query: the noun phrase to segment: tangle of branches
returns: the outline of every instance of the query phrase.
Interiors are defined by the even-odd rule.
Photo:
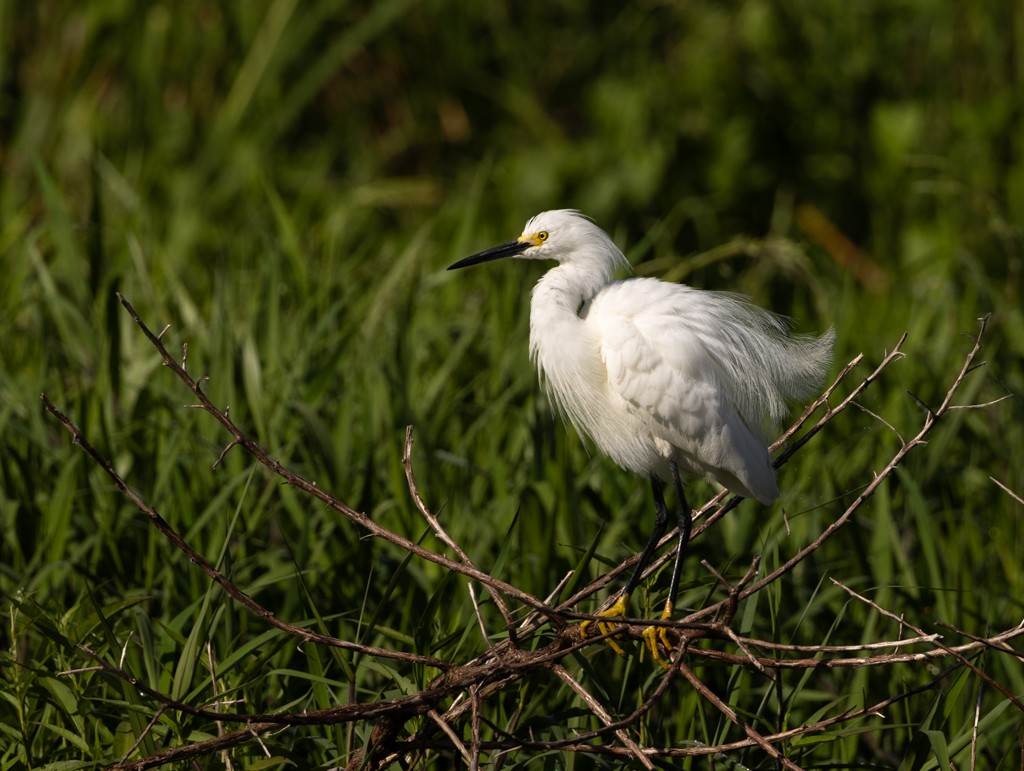
[[[909,454],[925,443],[936,424],[950,411],[981,408],[987,404],[957,404],[954,400],[966,378],[976,366],[987,319],[981,319],[977,335],[939,406],[924,406],[918,431],[908,438],[900,437],[897,449],[859,494],[811,541],[771,571],[762,573],[757,559],[735,585],[704,563],[720,584],[724,598],[673,622],[625,618],[617,634],[639,638],[645,625],[665,624],[676,643],[672,663],[630,715],[613,715],[562,662],[577,649],[601,642],[601,637],[582,639],[575,620],[595,617],[578,611],[579,604],[631,569],[637,558],[632,556],[556,605],[496,578],[476,566],[422,499],[411,464],[412,428],[408,428],[403,459],[411,501],[448,552],[433,551],[381,525],[278,462],[207,396],[204,377],[195,378],[186,370],[186,356],[178,361],[123,297],[117,297],[170,370],[194,396],[195,406],[209,414],[231,437],[214,466],[234,447],[240,447],[270,472],[374,536],[462,576],[489,592],[506,625],[507,638],[468,661],[451,661],[403,650],[370,646],[292,625],[248,595],[217,569],[116,472],[111,460],[98,451],[72,420],[43,395],[43,404],[137,510],[192,563],[242,608],[302,644],[331,646],[405,664],[434,668],[438,675],[415,695],[300,712],[246,713],[185,703],[153,688],[119,662],[110,661],[82,642],[76,645],[81,656],[108,676],[125,681],[152,701],[154,715],[147,732],[165,711],[191,715],[216,725],[236,726],[209,739],[178,744],[146,757],[130,760],[143,735],[116,769],[145,769],[210,755],[292,726],[374,722],[369,746],[352,754],[348,767],[381,769],[436,747],[459,753],[471,768],[478,768],[482,753],[514,750],[561,751],[612,756],[650,770],[659,759],[725,753],[756,746],[787,770],[800,768],[779,749],[782,743],[882,712],[895,703],[932,686],[927,684],[855,710],[845,711],[774,734],[757,731],[695,674],[694,663],[707,659],[776,676],[783,670],[848,669],[918,662],[943,665],[935,681],[964,666],[1024,713],[1023,702],[972,661],[985,651],[1023,658],[1009,643],[1024,634],[1024,624],[978,636],[948,626],[963,642],[948,645],[939,634],[925,632],[837,581],[853,600],[896,622],[899,637],[858,646],[786,645],[740,635],[733,618],[745,600],[783,578],[848,523]],[[506,734],[485,742],[481,729],[489,699],[510,686],[543,671],[557,677],[597,719],[601,728],[546,742],[527,735]],[[737,727],[744,738],[716,746],[644,746],[635,727],[674,683],[682,680]],[[865,378],[850,383],[863,354],[849,362],[825,391],[776,442],[777,466],[784,464],[837,415],[853,406],[866,410],[857,400],[901,354],[905,334]],[[696,538],[739,502],[722,492],[694,513]],[[648,574],[672,558],[671,550],[649,565]],[[411,734],[405,727],[415,717],[423,718]],[[675,544],[674,533],[668,533],[661,545]],[[541,629],[546,635],[544,644],[535,643]],[[565,581],[549,595],[557,597]]]

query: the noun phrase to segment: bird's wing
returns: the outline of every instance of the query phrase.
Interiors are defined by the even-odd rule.
[[[778,493],[765,445],[757,427],[748,426],[735,402],[729,376],[705,344],[699,329],[691,325],[675,304],[660,301],[658,281],[648,285],[652,292],[614,292],[596,299],[586,319],[595,328],[610,390],[636,410],[649,418],[654,435],[674,446],[685,461],[741,495],[771,501]],[[639,289],[636,280],[628,282]]]

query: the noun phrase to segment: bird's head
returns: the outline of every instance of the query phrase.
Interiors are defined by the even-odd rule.
[[[575,210],[564,209],[541,212],[529,220],[520,236],[515,240],[492,248],[466,258],[450,266],[449,270],[462,268],[507,257],[526,259],[551,260],[561,263],[586,260],[604,263],[611,269],[627,264],[622,254],[605,232],[598,227],[586,216]]]

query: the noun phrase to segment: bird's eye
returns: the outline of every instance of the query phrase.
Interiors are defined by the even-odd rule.
[[[537,239],[541,242],[546,241],[549,235],[547,231],[542,231],[537,234]]]

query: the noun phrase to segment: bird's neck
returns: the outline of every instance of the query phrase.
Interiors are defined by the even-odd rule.
[[[595,296],[610,281],[611,273],[610,266],[571,263],[558,265],[547,272],[538,282],[533,289],[531,303],[531,313],[542,311],[548,307],[557,312],[568,311],[576,317],[581,306]]]
[[[579,335],[583,335],[583,321],[579,312],[610,279],[609,271],[578,264],[562,264],[548,271],[536,284],[531,294],[530,331],[530,355],[542,370],[549,371],[557,366],[556,357],[564,356],[573,349],[571,342]]]
[[[596,276],[574,265],[559,265],[547,272],[534,286],[531,296],[531,327],[536,318],[556,323],[575,320],[579,321],[578,313],[581,306],[595,295],[607,281],[606,277]]]

